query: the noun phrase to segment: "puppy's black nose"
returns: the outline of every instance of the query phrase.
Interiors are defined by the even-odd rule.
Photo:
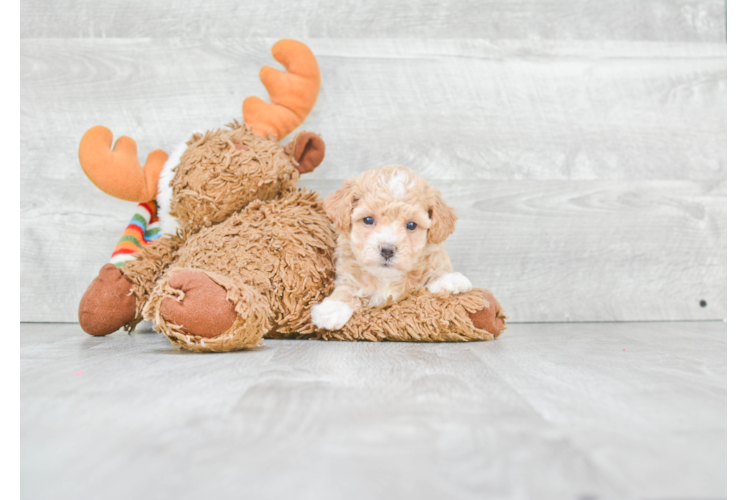
[[[382,245],[380,248],[380,252],[383,257],[387,260],[391,259],[393,255],[394,255],[396,250],[394,246],[390,245]]]

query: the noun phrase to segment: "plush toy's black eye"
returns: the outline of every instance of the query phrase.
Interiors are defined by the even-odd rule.
[[[411,221],[406,224],[406,228],[411,231],[413,231],[417,228],[417,224],[416,223]]]
[[[373,225],[374,223],[374,218],[369,216],[364,218],[363,219],[364,224],[369,225]]]

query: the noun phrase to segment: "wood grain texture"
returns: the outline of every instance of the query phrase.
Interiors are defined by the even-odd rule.
[[[748,250],[748,228],[745,224],[745,220],[748,215],[748,180],[734,181],[736,180],[727,180],[725,184],[724,215],[725,233],[725,240],[724,247],[728,252],[735,251],[744,251]]]
[[[458,183],[434,182],[460,216],[455,234],[445,241],[455,268],[470,278],[475,286],[492,289],[512,321],[581,321],[723,319],[726,314],[726,241],[725,186],[723,182],[665,181],[463,181]],[[77,304],[84,291],[109,256],[132,212],[132,205],[106,196],[81,180],[34,181],[34,190],[24,181],[22,205],[21,317],[25,321],[77,321]],[[316,181],[302,178],[301,185],[326,195],[339,187],[343,181]],[[704,299],[708,307],[699,306]]]
[[[748,115],[748,43],[732,43],[726,46],[725,57],[725,89],[722,103],[725,136],[724,140],[725,182],[725,254],[729,271],[725,293],[728,318],[748,318],[748,228],[746,224],[748,220],[748,147],[745,140]],[[748,411],[748,398],[743,406]]]
[[[64,2],[45,0],[27,0],[21,3],[21,38],[43,38],[230,37],[311,38],[460,38],[638,40],[708,42],[725,41],[725,2],[721,0],[591,0],[556,1],[421,0],[404,3],[396,0],[361,2],[333,0],[295,0],[273,1],[223,0],[219,5],[196,0],[155,2],[144,0],[105,2],[93,0],[75,0]]]
[[[308,40],[319,59],[324,82],[317,105],[302,128],[321,132],[328,145],[326,163],[313,174],[316,178],[339,179],[381,165],[397,163],[409,166],[430,179],[723,179],[725,175],[726,127],[726,73],[724,44],[583,43],[363,40]],[[43,175],[59,178],[77,175],[76,145],[86,129],[96,124],[106,124],[117,134],[136,138],[142,151],[171,147],[196,131],[218,127],[240,115],[242,99],[251,94],[267,96],[257,77],[260,66],[269,63],[272,40],[239,39],[227,41],[173,40],[22,40],[22,177],[33,178]],[[43,126],[45,141],[37,139]]]
[[[741,498],[748,489],[748,479],[742,473],[741,465],[748,461],[748,435],[742,427],[744,421],[748,421],[748,312],[744,312],[741,318],[731,317],[727,321],[727,396],[727,498]]]
[[[748,318],[748,229],[745,224],[748,219],[748,180],[729,180],[725,183],[724,218],[724,242],[725,264],[728,270],[725,288],[725,316],[729,318]]]
[[[723,498],[726,493],[726,325],[721,322],[681,323],[551,324],[512,325],[497,341],[471,344],[332,343],[308,341],[267,341],[265,347],[249,352],[203,356],[178,351],[160,334],[116,334],[103,338],[88,337],[75,325],[21,325],[21,498],[144,498],[241,498],[350,499],[398,498],[419,499],[463,498],[532,500],[668,498]]]

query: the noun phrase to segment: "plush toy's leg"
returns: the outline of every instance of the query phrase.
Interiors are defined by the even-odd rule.
[[[271,328],[272,314],[266,298],[251,287],[220,274],[196,269],[175,268],[170,270],[164,278],[157,283],[143,312],[144,318],[154,321],[154,328],[165,335],[176,345],[194,351],[220,352],[250,348],[259,345],[264,335]]]
[[[494,337],[498,337],[505,328],[505,321],[506,317],[499,303],[490,291],[483,289],[479,290],[488,303],[488,306],[474,312],[469,315],[474,327],[491,333]]]
[[[168,285],[174,289],[182,291],[184,295],[181,301],[171,296],[164,297],[161,303],[160,313],[163,318],[169,322],[180,325],[186,331],[193,335],[208,338],[217,337],[227,331],[235,322],[237,315],[232,305],[227,298],[227,291],[202,272],[193,270],[186,270],[173,275],[168,281]]]
[[[96,336],[103,336],[114,332],[136,320],[136,298],[131,292],[133,286],[129,279],[113,264],[106,264],[101,269],[98,275],[89,286],[81,300],[78,314],[81,327],[86,333]]]
[[[505,316],[498,302],[488,290],[474,288],[472,291],[456,295],[444,293],[433,294],[423,289],[394,301],[389,301],[381,306],[357,310],[341,330],[319,332],[317,337],[329,340],[351,340],[429,342],[444,342],[490,340],[498,336],[504,328]]]

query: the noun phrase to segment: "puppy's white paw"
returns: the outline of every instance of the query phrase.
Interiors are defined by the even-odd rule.
[[[470,291],[472,288],[472,284],[465,276],[458,272],[446,274],[427,286],[428,290],[433,293],[443,292],[445,291],[454,294],[456,294]]]
[[[321,303],[312,307],[311,316],[313,324],[319,328],[330,330],[337,330],[343,327],[351,317],[354,310],[342,301],[332,300],[328,298]]]

